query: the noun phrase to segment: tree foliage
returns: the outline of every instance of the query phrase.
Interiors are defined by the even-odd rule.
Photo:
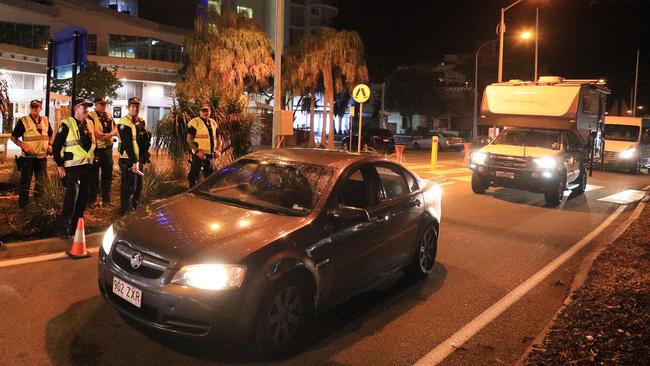
[[[436,76],[430,68],[419,66],[410,66],[408,67],[401,67],[386,78],[386,105],[387,109],[399,112],[405,120],[405,125],[413,130],[412,122],[414,114],[420,114],[434,116],[440,115],[444,110],[444,102],[436,95],[434,87],[436,82]]]
[[[266,35],[257,23],[243,14],[239,14],[229,10],[223,11],[220,15],[210,9],[204,14],[196,18],[193,31],[185,42],[185,50],[188,62],[185,66],[185,79],[177,85],[177,92],[180,97],[187,100],[194,99],[208,99],[217,95],[227,99],[237,100],[245,91],[257,90],[268,85],[273,73],[273,61],[270,42]]]
[[[349,31],[336,31],[325,29],[318,33],[303,38],[293,50],[288,53],[287,61],[290,65],[286,68],[288,76],[286,88],[298,93],[308,92],[313,95],[321,84],[324,95],[323,112],[323,124],[321,130],[321,144],[325,143],[325,134],[329,117],[329,133],[327,141],[327,147],[334,148],[334,125],[335,95],[351,89],[356,83],[366,81],[368,77],[368,71],[365,64],[363,43],[358,33]]]
[[[84,69],[77,75],[77,96],[83,98],[91,98],[100,97],[113,98],[117,97],[116,90],[123,86],[116,75],[117,69],[109,69],[101,66],[95,62],[89,61]],[[52,90],[65,95],[71,95],[72,79],[68,79],[62,80],[52,79]]]

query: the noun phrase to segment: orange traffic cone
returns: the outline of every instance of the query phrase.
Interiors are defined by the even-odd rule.
[[[83,218],[79,218],[72,245],[72,248],[68,251],[66,251],[66,254],[73,259],[78,259],[88,257],[90,256],[86,248],[86,244],[84,224]]]

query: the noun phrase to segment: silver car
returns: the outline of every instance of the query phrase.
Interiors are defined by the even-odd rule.
[[[422,149],[431,149],[432,145],[432,136],[438,136],[438,150],[446,150],[451,149],[460,150],[464,149],[465,139],[457,136],[453,134],[444,132],[436,132],[432,133],[430,137],[416,139],[412,141],[411,145],[413,149],[417,150]]]

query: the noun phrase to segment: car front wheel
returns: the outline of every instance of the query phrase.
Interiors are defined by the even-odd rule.
[[[304,331],[313,311],[313,303],[310,299],[308,287],[299,282],[287,280],[280,280],[279,283],[274,284],[264,299],[260,308],[256,330],[256,346],[261,354],[273,356],[280,356],[289,354],[297,350],[302,344]]]
[[[430,273],[434,266],[437,254],[437,248],[438,232],[434,224],[432,222],[425,230],[418,242],[416,252],[412,261],[407,269],[407,273],[415,277],[422,277],[427,275]]]
[[[557,180],[549,182],[545,188],[545,200],[547,204],[552,207],[558,206],[560,204],[563,197],[566,186],[566,174],[563,170],[559,175]]]
[[[488,186],[485,182],[485,180],[475,173],[472,174],[471,183],[472,191],[476,194],[484,194],[488,187]]]

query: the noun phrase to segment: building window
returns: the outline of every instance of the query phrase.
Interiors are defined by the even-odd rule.
[[[127,100],[132,97],[137,97],[141,99],[142,97],[142,92],[143,86],[141,82],[122,81],[122,87],[117,89],[118,99]]]
[[[302,7],[296,6],[292,6],[290,10],[290,25],[295,26],[303,27],[305,24],[305,15],[304,8]]]
[[[321,12],[320,14],[320,8],[312,7],[310,12],[311,12],[312,17],[313,16],[320,16]]]
[[[95,34],[87,34],[87,54],[92,55],[96,55],[97,53],[97,35]]]
[[[164,61],[177,63],[181,62],[182,47],[178,45],[160,40],[146,37],[141,37],[121,35],[109,35],[109,56],[113,57],[132,58],[147,59]]]
[[[39,49],[45,49],[46,47],[50,32],[49,26],[34,25],[4,22],[0,22],[0,43],[10,44],[28,48]]]
[[[237,6],[236,11],[237,9],[237,13],[242,14],[242,13],[247,17],[252,19],[253,17],[253,9],[248,7],[241,6]]]

